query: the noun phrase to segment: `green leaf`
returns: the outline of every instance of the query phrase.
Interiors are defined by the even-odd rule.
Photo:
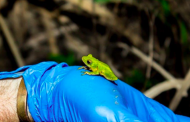
[[[187,44],[188,40],[187,42],[188,38],[188,34],[187,29],[185,25],[185,23],[180,21],[179,23],[180,29],[180,39],[182,43],[183,44]]]
[[[164,0],[158,0],[160,3],[162,7],[164,14],[167,15],[171,14],[169,2],[168,4],[168,1]]]
[[[107,3],[111,1],[112,0],[93,0],[97,3]]]

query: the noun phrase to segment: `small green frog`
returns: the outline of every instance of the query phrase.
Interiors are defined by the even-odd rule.
[[[92,75],[99,75],[99,74],[103,76],[107,79],[111,81],[114,81],[118,79],[114,74],[109,66],[106,64],[93,57],[92,54],[87,55],[89,56],[84,56],[82,57],[82,61],[87,65],[79,68],[80,69],[87,69],[87,67],[93,72],[90,72],[86,71],[82,73],[85,73],[81,75],[86,75],[84,74]]]

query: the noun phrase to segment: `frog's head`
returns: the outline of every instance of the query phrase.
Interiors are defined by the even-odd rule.
[[[92,54],[87,55],[89,56],[84,56],[83,55],[82,60],[86,65],[87,66],[91,68],[93,68],[97,67],[98,63],[97,65],[98,61],[98,60],[92,56]]]

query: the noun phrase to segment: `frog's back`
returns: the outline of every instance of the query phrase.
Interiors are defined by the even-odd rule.
[[[110,66],[105,63],[100,61],[99,60],[99,65],[98,66],[99,70],[104,70],[108,72],[112,72],[111,68],[109,67]]]
[[[111,69],[108,65],[102,62],[100,62],[101,64],[99,66],[100,74],[103,75],[106,79],[110,80],[114,81],[112,80],[117,80],[117,78]]]

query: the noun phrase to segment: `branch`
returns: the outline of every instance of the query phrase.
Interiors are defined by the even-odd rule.
[[[4,0],[0,0],[0,10],[5,7],[8,1]]]
[[[165,81],[156,85],[152,87],[148,90],[144,92],[145,95],[150,98],[154,98],[163,92],[174,88],[179,89],[181,85],[179,85],[182,81],[182,79],[177,79],[173,81]],[[174,83],[177,82],[178,82],[178,84]]]
[[[0,23],[2,30],[2,31],[4,34],[10,48],[13,54],[18,66],[20,66],[18,67],[24,66],[24,62],[20,53],[16,44],[15,45],[15,41],[12,35],[11,34],[11,33],[8,28],[8,26],[7,26],[5,21],[2,15],[0,13]]]
[[[71,7],[70,5],[70,8],[62,8],[65,9],[69,9],[76,10],[76,6],[85,11],[89,13],[98,15],[98,16],[102,17],[101,20],[101,22],[106,23],[114,24],[115,21],[114,16],[107,8],[98,4],[93,2],[95,0],[82,0],[82,2],[79,0],[66,0],[67,2],[72,4],[73,5],[75,6]],[[94,12],[94,7],[97,10],[95,11]]]
[[[0,34],[0,49],[2,46],[2,38]]]
[[[161,93],[165,91],[169,90],[176,87],[177,91],[169,106],[170,109],[175,110],[180,102],[183,96],[187,96],[187,90],[189,89],[190,85],[190,69],[188,72],[185,78],[185,80],[178,80],[174,78],[171,74],[164,69],[158,64],[156,62],[152,61],[152,67],[155,69],[167,79],[169,80],[162,83],[158,84],[155,86],[151,88],[144,93],[147,97],[153,98],[160,94]],[[128,49],[130,49],[131,52],[140,58],[147,63],[149,63],[151,62],[150,57],[147,56],[141,52],[141,51],[134,47],[130,47],[124,43],[119,42],[118,45],[120,47],[127,50]],[[177,82],[178,81],[180,82]]]
[[[165,91],[169,90],[176,87],[177,91],[170,104],[169,107],[171,109],[174,111],[176,109],[180,102],[182,98],[183,97],[188,95],[187,92],[190,86],[190,70],[189,70],[185,78],[186,79],[177,79],[173,81],[166,81],[158,84],[148,90],[144,93],[147,97],[152,98],[156,97],[156,96]],[[177,84],[174,82],[178,82],[178,84]]]
[[[149,44],[149,50],[150,64],[148,64],[146,74],[147,81],[150,77],[151,73],[151,68],[154,52],[153,54],[153,50],[154,46],[153,47],[154,43],[154,17],[152,21],[150,20],[149,24],[150,28]]]
[[[170,109],[175,110],[180,102],[182,98],[182,97],[187,96],[187,90],[189,89],[190,85],[190,70],[189,70],[185,78],[183,84],[182,82],[182,86],[176,93],[169,106]]]
[[[127,50],[130,49],[130,51],[145,62],[149,64],[151,63],[150,57],[147,56],[142,52],[136,48],[132,46],[133,47],[129,47],[127,44],[120,42],[118,44],[119,48],[120,47]],[[177,84],[179,83],[175,82],[175,78],[168,72],[164,69],[157,63],[154,61],[152,61],[152,64],[151,64],[153,68],[159,72],[164,77],[172,82],[177,83]]]
[[[132,30],[130,26],[127,29],[124,22],[112,13],[105,7],[98,4],[94,3],[94,7],[96,8],[96,11],[93,12],[92,7],[92,1],[94,0],[84,0],[81,2],[78,0],[66,0],[70,4],[63,6],[60,10],[62,14],[66,15],[76,23],[81,24],[77,18],[77,20],[76,22],[76,18],[73,17],[73,13],[82,18],[82,17],[87,18],[91,21],[92,21],[92,17],[89,15],[93,15],[97,20],[96,22],[101,25],[105,26],[111,29],[114,33],[118,33],[118,34],[123,36],[129,39],[132,44],[138,47],[139,46],[144,42],[142,38],[137,33]],[[76,8],[79,7],[83,12],[77,11]],[[139,23],[137,26],[141,27],[140,26]],[[82,19],[83,21],[85,20],[83,19]],[[134,28],[133,26],[132,28]]]

